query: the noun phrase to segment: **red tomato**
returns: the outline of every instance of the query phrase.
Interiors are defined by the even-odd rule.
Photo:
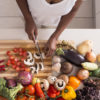
[[[17,98],[17,100],[27,100],[28,98],[24,95],[19,95]]]
[[[9,56],[10,60],[14,60],[14,56],[10,55],[12,56]]]
[[[22,63],[25,59],[24,56],[23,58],[21,58]]]
[[[13,60],[11,60],[11,64],[14,65],[15,63],[15,61]]]
[[[20,60],[16,57],[15,59],[14,57],[14,61],[17,62]]]
[[[15,69],[16,69],[17,66],[16,65],[12,65],[12,68]]]
[[[16,71],[20,71],[20,68],[18,67],[16,67]]]
[[[21,62],[17,62],[17,66],[21,66]]]
[[[23,48],[18,48],[18,51],[21,52],[23,51]]]
[[[19,49],[15,48],[12,50],[16,53],[19,51],[17,50]]]
[[[28,95],[33,95],[35,93],[35,89],[32,85],[28,85],[25,89],[25,93],[30,94]]]
[[[7,55],[10,56],[11,55],[11,51],[7,51]]]
[[[9,60],[8,60],[6,65],[8,66],[11,65],[11,61]]]

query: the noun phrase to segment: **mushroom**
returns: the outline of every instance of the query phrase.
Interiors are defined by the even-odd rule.
[[[46,57],[44,52],[42,52],[42,56],[44,60]]]
[[[40,59],[40,57],[41,57],[39,53],[34,53],[34,58],[36,59]]]
[[[41,71],[44,70],[44,66],[42,62],[39,63],[39,68]]]
[[[61,58],[58,56],[53,56],[52,60],[53,62],[53,64],[58,63],[62,62],[61,61]]]
[[[61,64],[59,63],[57,63],[52,66],[52,71],[59,73],[60,73]]]
[[[33,74],[34,74],[36,69],[33,65],[32,67],[30,67],[32,75]]]
[[[46,79],[43,79],[40,81],[41,87],[44,91],[47,91],[49,88],[49,83]]]
[[[27,53],[27,59],[32,59],[33,57],[32,58],[32,54],[29,50]]]
[[[64,89],[66,85],[65,81],[61,79],[58,79],[56,80],[54,85],[56,89],[60,91]]]
[[[54,82],[58,79],[54,76],[49,76],[47,79],[50,84],[54,84]]]
[[[35,65],[35,73],[39,74],[38,73],[39,69],[39,64],[37,62]]]
[[[68,83],[69,79],[67,75],[63,74],[61,75],[57,78],[64,80],[66,84]]]
[[[32,58],[33,59],[28,59],[24,60],[24,64],[30,66],[34,65],[35,60]]]

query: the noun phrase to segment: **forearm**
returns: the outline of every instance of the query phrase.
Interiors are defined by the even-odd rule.
[[[81,0],[77,0],[76,5],[75,5],[70,13],[66,15],[62,16],[62,17],[59,23],[57,28],[56,29],[56,30],[53,35],[56,39],[58,39],[60,35],[68,25],[71,21],[75,15],[81,4]]]
[[[17,3],[19,7],[20,8],[23,15],[25,19],[25,21],[29,20],[33,20],[32,17],[32,16],[29,10],[27,0],[16,0]]]

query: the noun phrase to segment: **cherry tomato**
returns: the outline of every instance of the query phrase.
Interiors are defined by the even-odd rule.
[[[16,67],[16,71],[20,71],[20,68],[18,67]]]
[[[20,60],[16,57],[15,59],[14,57],[14,61],[17,62]]]
[[[18,51],[21,52],[23,51],[23,48],[18,48]]]
[[[11,60],[11,64],[14,65],[15,63],[15,61],[13,60]]]
[[[35,100],[35,97],[29,97],[28,100]]]
[[[21,66],[21,62],[17,62],[17,66]]]
[[[19,49],[15,48],[12,50],[16,53],[19,51],[17,50]]]
[[[30,94],[28,95],[33,95],[35,93],[35,89],[32,85],[28,85],[25,89],[25,93]]]
[[[24,56],[23,58],[21,58],[22,63],[25,59]]]
[[[7,55],[10,56],[11,55],[11,51],[7,51]]]
[[[9,56],[10,60],[14,60],[14,56],[10,55],[12,56]]]
[[[12,65],[12,68],[15,69],[16,69],[17,66],[16,65]]]
[[[19,52],[19,55],[22,56],[23,56],[23,52]]]
[[[27,100],[28,98],[24,95],[19,95],[17,98],[17,100]]]
[[[9,60],[8,60],[6,65],[9,66],[11,65],[11,61]]]

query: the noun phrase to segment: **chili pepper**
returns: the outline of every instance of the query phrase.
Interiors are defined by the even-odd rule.
[[[59,94],[60,96],[60,91],[56,90],[56,88],[52,85],[51,84],[48,90],[48,93],[47,93],[50,98],[56,98]]]
[[[61,94],[63,99],[67,100],[71,100],[76,98],[76,94],[74,90],[71,86],[66,86],[64,90],[63,90]]]
[[[36,83],[35,85],[36,95],[40,97],[41,98],[45,98],[45,96],[41,88],[41,87],[40,83]]]

